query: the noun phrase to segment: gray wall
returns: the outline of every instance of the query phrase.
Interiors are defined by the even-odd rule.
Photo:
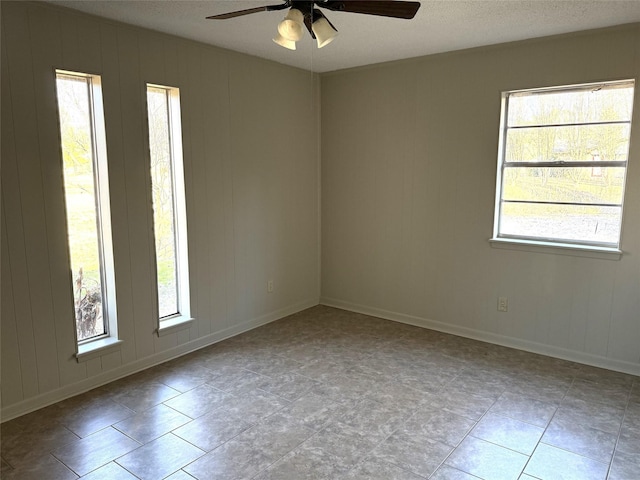
[[[333,305],[480,339],[640,374],[640,94],[636,95],[622,240],[623,257],[620,261],[539,252],[496,249],[490,246],[493,221],[501,91],[508,90],[640,77],[640,24],[459,52],[327,74],[322,76],[322,303]],[[509,298],[509,313],[497,313],[497,297]]]
[[[621,261],[491,248],[500,99],[502,90],[640,77],[640,25],[460,52],[322,75],[321,86],[311,73],[204,45],[39,4],[2,2],[2,171],[1,278],[2,418],[7,419],[319,302],[319,140],[322,151],[322,302],[459,334],[640,374],[640,95],[636,97]],[[78,364],[74,359],[72,295],[68,265],[53,68],[102,74],[109,160],[121,350]],[[181,88],[193,315],[197,321],[191,329],[159,338],[154,335],[151,215],[144,136],[145,81]],[[497,296],[509,297],[509,313],[496,312]],[[275,293],[267,293],[266,280],[274,279]]]
[[[274,319],[319,303],[319,140],[318,79],[311,73],[204,45],[39,4],[2,2],[2,222],[1,226],[2,308],[2,414],[3,420]],[[125,340],[120,351],[81,363],[75,361],[72,290],[67,254],[60,146],[55,98],[55,67],[102,75],[107,139],[120,339]],[[148,161],[145,149],[145,81],[180,88],[186,182],[193,328],[159,338],[153,333],[156,321],[152,315],[154,279]],[[267,280],[274,279],[275,292],[267,293]]]

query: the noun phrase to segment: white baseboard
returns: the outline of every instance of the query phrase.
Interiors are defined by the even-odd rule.
[[[485,342],[579,363],[621,372],[633,375],[640,376],[640,364],[610,358],[520,339],[432,320],[353,303],[333,298],[321,297],[320,304],[412,325]]]
[[[154,366],[184,355],[258,327],[272,322],[319,304],[317,299],[310,299],[238,324],[178,346],[129,363],[87,379],[41,394],[2,408],[0,418],[4,422],[58,402]]]

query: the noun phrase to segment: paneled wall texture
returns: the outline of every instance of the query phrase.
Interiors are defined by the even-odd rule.
[[[507,90],[640,77],[640,24],[483,48],[318,75],[260,59],[38,3],[2,1],[2,93],[1,342],[2,416],[5,420],[318,303],[332,305],[570,359],[640,374],[640,95],[636,96],[620,261],[548,252],[499,249],[491,247],[501,91]],[[102,75],[104,97],[119,326],[122,349],[78,364],[75,359],[72,288],[68,259],[54,72],[56,68]],[[154,332],[154,271],[145,104],[145,82],[180,87],[186,183],[193,327],[160,338]],[[509,312],[496,312],[497,296],[509,297]],[[274,293],[267,292],[267,280],[274,280]]]
[[[311,73],[185,40],[30,2],[2,2],[2,163],[1,286],[2,396],[3,420],[255,326],[319,303],[319,237],[318,78]],[[74,358],[73,304],[66,238],[60,143],[55,96],[55,68],[101,75],[105,112],[118,309],[119,336],[123,341],[121,350],[78,364]],[[180,88],[186,184],[192,316],[197,320],[190,329],[159,338],[154,332],[156,320],[152,315],[155,283],[148,150],[146,146],[146,82]],[[274,280],[274,292],[267,293],[267,280]]]
[[[640,374],[640,94],[636,94],[621,246],[624,253],[620,260],[599,259],[565,254],[492,248],[488,240],[492,237],[501,91],[631,78],[640,79],[640,24],[445,54],[324,75],[322,79],[322,302],[471,337]],[[499,296],[509,297],[509,312],[496,311]]]

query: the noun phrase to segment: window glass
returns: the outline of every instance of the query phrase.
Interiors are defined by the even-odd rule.
[[[107,334],[107,323],[104,317],[104,307],[105,303],[100,202],[98,191],[98,173],[96,153],[96,137],[94,127],[92,80],[90,76],[57,73],[57,90],[63,162],[63,173],[68,235],[68,241],[73,287],[75,319],[78,342]]]
[[[147,94],[149,133],[149,147],[150,151],[155,244],[159,309],[160,318],[170,316],[179,313],[178,298],[177,255],[176,248],[173,168],[171,150],[171,140],[169,124],[169,106],[168,91],[162,88],[148,87]]]
[[[147,98],[149,145],[156,264],[159,328],[163,329],[163,321],[187,319],[189,315],[189,298],[186,207],[181,139],[179,92],[177,88],[154,85],[147,85]]]
[[[619,248],[622,219],[625,181],[630,140],[634,85],[633,81],[617,82],[542,89],[519,92],[508,92],[503,95],[501,146],[496,201],[495,237]]]

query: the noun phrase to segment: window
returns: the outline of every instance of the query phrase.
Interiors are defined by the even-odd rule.
[[[105,134],[102,106],[100,76],[56,70],[56,83],[63,169],[63,177],[71,277],[71,287],[73,292],[76,335],[79,346],[110,336],[116,338],[115,284],[110,229],[110,216]],[[78,354],[83,352],[79,347]]]
[[[524,241],[536,244],[548,243],[566,246],[618,249],[620,241],[625,180],[630,140],[634,81],[624,81],[509,92],[503,94],[496,197],[496,213],[494,225],[494,239]]]
[[[147,84],[148,125],[155,249],[159,328],[159,332],[166,327],[182,323],[189,318],[189,297],[186,214],[181,138],[179,89]]]

